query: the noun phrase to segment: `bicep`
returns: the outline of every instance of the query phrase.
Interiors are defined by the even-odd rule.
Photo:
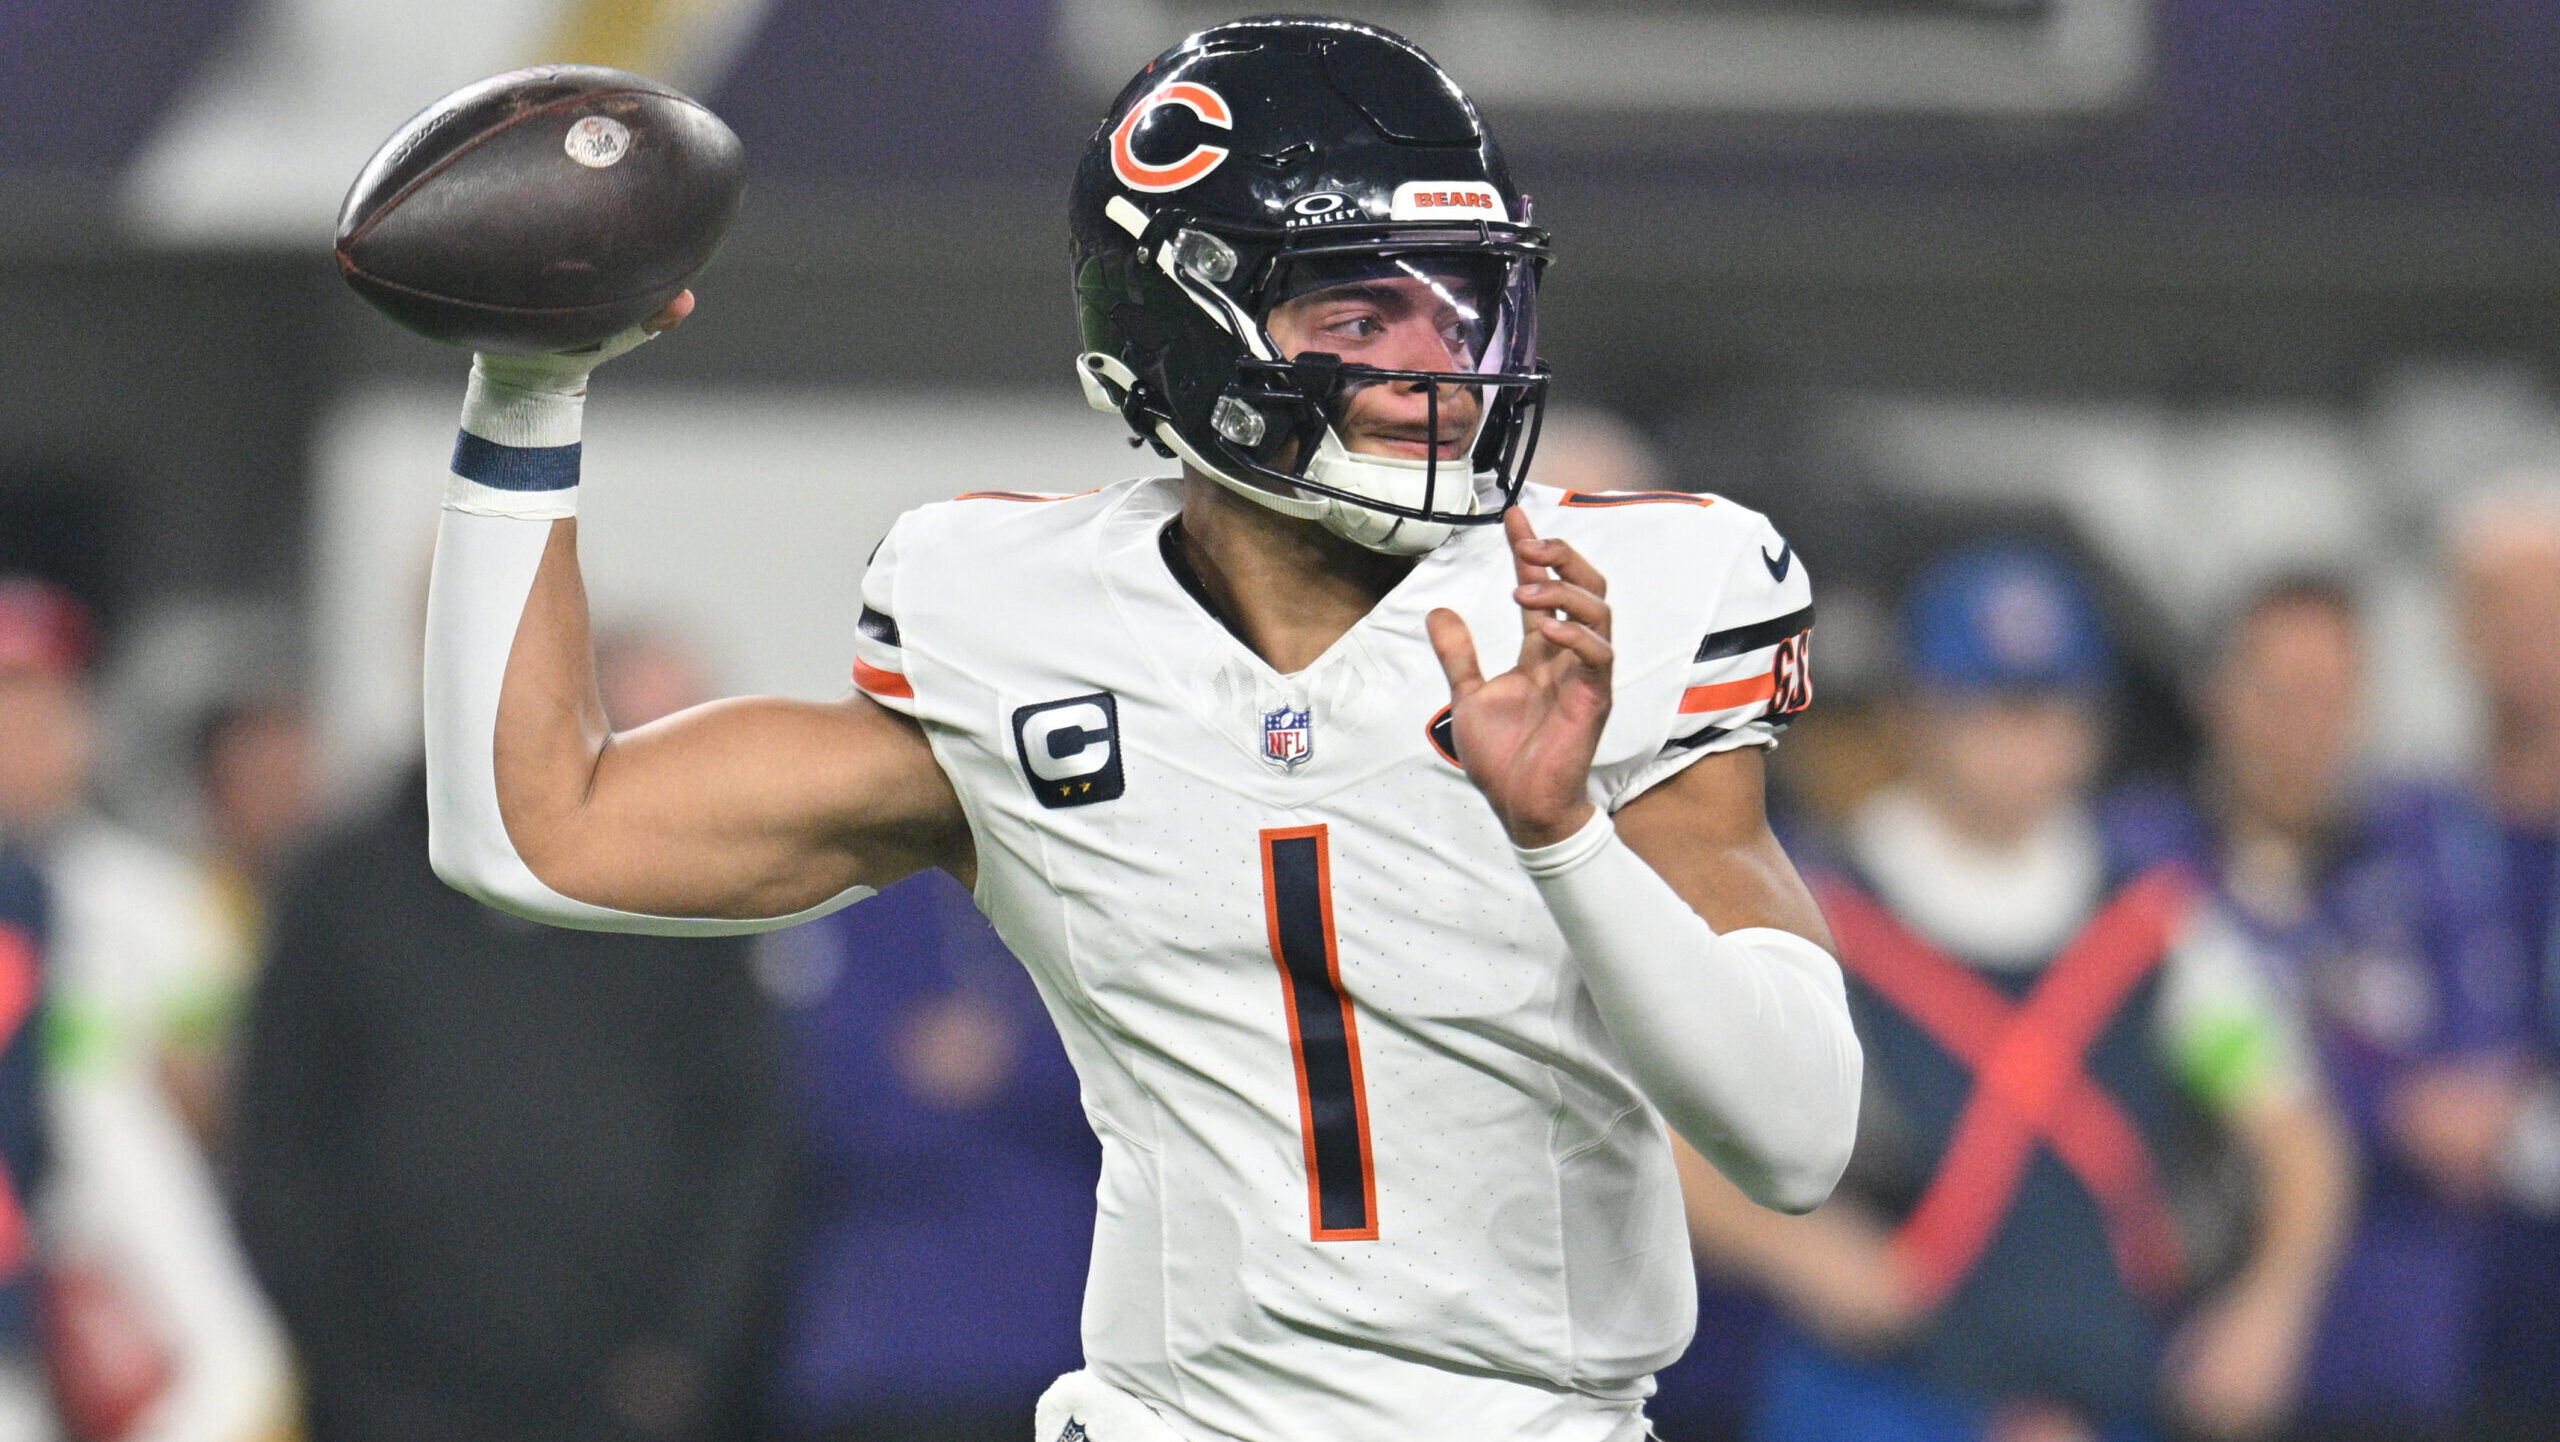
[[[1719,933],[1757,926],[1789,931],[1830,949],[1833,943],[1816,903],[1769,826],[1766,815],[1764,750],[1745,747],[1714,754],[1689,766],[1628,803],[1613,817],[1620,837]]]
[[[593,904],[655,915],[746,917],[790,914],[857,886],[882,886],[919,870],[941,865],[968,880],[972,862],[964,814],[919,725],[856,693],[825,703],[766,697],[730,699],[698,706],[607,740],[573,817],[554,819],[542,835],[514,838],[538,874],[558,891]]]

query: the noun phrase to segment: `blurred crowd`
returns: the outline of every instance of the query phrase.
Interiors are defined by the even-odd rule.
[[[2553,956],[2554,831],[2560,830],[2560,490],[2522,481],[2483,491],[2449,515],[2439,550],[2488,733],[2478,775],[2380,776],[2359,764],[2375,727],[2392,725],[2395,678],[2368,671],[2367,617],[2350,577],[2308,573],[2263,576],[2178,669],[2170,699],[2194,745],[2139,734],[2163,721],[2128,685],[2127,637],[2098,562],[2030,522],[1984,530],[1909,558],[1889,665],[1832,695],[1772,759],[1782,825],[1832,924],[1867,1052],[1868,1086],[1851,1170],[1830,1204],[1800,1219],[1758,1211],[1701,1164],[1689,1167],[1691,1231],[1711,1291],[1700,1345],[1664,1383],[1664,1426],[1769,1439],[2544,1438],[2560,1434],[2560,961]]]
[[[2363,761],[2399,678],[2373,674],[2357,576],[2265,575],[2164,688],[2143,682],[2116,578],[2067,532],[1973,517],[1866,580],[1893,594],[1886,665],[1816,670],[1817,704],[1772,757],[1772,811],[1833,926],[1869,1059],[1859,1148],[1836,1198],[1803,1218],[1764,1212],[1687,1157],[1702,1327],[1653,1406],[1666,1440],[2547,1439],[2560,1422],[2560,485],[2488,488],[2447,516],[2438,547],[2488,734],[2477,774],[2377,775]],[[422,771],[347,814],[322,814],[312,721],[296,688],[269,678],[210,699],[187,730],[195,822],[182,846],[118,823],[99,804],[99,638],[80,597],[26,574],[0,580],[0,1439],[436,1442],[777,1438],[809,1442],[1022,1442],[1039,1388],[1073,1366],[1098,1154],[1038,995],[955,883],[930,874],[820,923],[752,942],[552,932],[478,907],[428,873]],[[641,726],[708,694],[702,664],[672,635],[629,629],[599,639],[599,682],[617,727]],[[1558,452],[1582,487],[1660,485],[1640,447],[1603,432]]]

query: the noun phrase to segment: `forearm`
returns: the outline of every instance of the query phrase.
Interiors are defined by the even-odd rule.
[[[2255,1168],[2259,1226],[2250,1260],[2235,1280],[2192,1314],[2171,1348],[2164,1380],[2187,1429],[2201,1436],[2255,1437],[2275,1431],[2294,1407],[2322,1301],[2352,1208],[2351,1183],[2343,1129],[2322,1100],[2300,1094],[2265,1098],[2235,1114],[2234,1127]]]
[[[2322,1300],[2353,1218],[2354,1162],[2342,1122],[2324,1099],[2304,1098],[2262,1106],[2237,1121],[2238,1131],[2252,1163],[2254,1196],[2259,1221],[2257,1243],[2232,1290],[2255,1295],[2307,1332]]]
[[[1692,1245],[1702,1265],[1735,1282],[1763,1293],[1835,1344],[1860,1350],[1880,1346],[1907,1334],[1920,1319],[1915,1288],[1882,1220],[1853,1200],[1836,1197],[1806,1216],[1785,1216],[1754,1203],[1693,1149],[1675,1142]]]
[[[1520,856],[1573,950],[1599,1013],[1639,1085],[1667,1121],[1758,1203],[1790,1212],[1808,1211],[1826,1198],[1847,1163],[1854,1140],[1862,1062],[1837,964],[1819,945],[1791,932],[1756,926],[1718,935],[1646,861],[1620,841],[1607,817],[1596,817],[1573,838]]]

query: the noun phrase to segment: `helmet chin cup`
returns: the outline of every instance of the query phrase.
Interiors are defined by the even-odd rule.
[[[1192,469],[1261,506],[1290,517],[1317,522],[1338,536],[1384,555],[1422,556],[1442,544],[1458,529],[1453,524],[1386,513],[1342,497],[1304,492],[1283,492],[1272,483],[1244,475],[1195,449],[1171,423],[1159,423],[1155,437]],[[1311,480],[1348,491],[1356,488],[1381,500],[1418,506],[1430,480],[1426,461],[1352,454],[1329,432],[1309,468]],[[1457,486],[1463,493],[1463,515],[1481,510],[1476,479],[1453,465],[1442,465],[1441,487]]]
[[[1307,471],[1308,479],[1332,490],[1415,510],[1429,510],[1439,514],[1474,514],[1480,507],[1476,476],[1461,462],[1441,462],[1435,467],[1430,460],[1353,453],[1329,427]],[[1389,513],[1340,496],[1323,496],[1324,509],[1318,519],[1332,532],[1375,552],[1406,556],[1425,554],[1447,541],[1457,528],[1451,523]]]
[[[1455,527],[1443,522],[1427,522],[1387,514],[1336,500],[1329,501],[1321,522],[1332,532],[1373,552],[1396,556],[1421,556],[1437,548],[1455,534]]]
[[[1421,555],[1444,543],[1458,528],[1495,522],[1516,494],[1534,444],[1545,391],[1545,374],[1400,371],[1342,364],[1334,355],[1310,352],[1287,362],[1241,360],[1235,382],[1211,406],[1207,438],[1175,449],[1196,468],[1269,509],[1320,522],[1337,535],[1384,554]],[[1435,397],[1420,422],[1425,434],[1442,435],[1441,395],[1449,388],[1469,388],[1482,397],[1472,432],[1456,455],[1406,456],[1353,451],[1344,439],[1345,398],[1363,387],[1408,385]]]

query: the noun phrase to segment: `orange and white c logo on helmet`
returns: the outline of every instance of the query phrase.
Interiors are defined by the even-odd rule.
[[[1221,129],[1232,129],[1232,113],[1223,98],[1206,86],[1190,81],[1173,81],[1159,87],[1131,109],[1115,129],[1111,138],[1112,165],[1119,179],[1133,190],[1155,194],[1178,190],[1194,184],[1216,169],[1231,153],[1224,147],[1201,145],[1170,165],[1150,165],[1136,158],[1131,142],[1133,133],[1149,114],[1166,105],[1180,105],[1191,109],[1203,122]]]

